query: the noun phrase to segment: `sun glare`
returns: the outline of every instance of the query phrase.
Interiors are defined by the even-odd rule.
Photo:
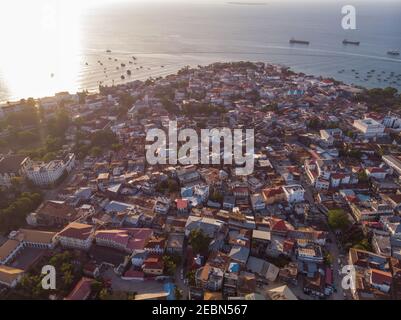
[[[24,1],[18,0],[0,4],[0,40],[8,46],[2,45],[0,52],[0,72],[10,96],[19,95],[37,97],[52,94],[64,88],[68,88],[74,82],[80,66],[81,47],[79,27],[80,23],[80,8],[75,1],[54,0]]]

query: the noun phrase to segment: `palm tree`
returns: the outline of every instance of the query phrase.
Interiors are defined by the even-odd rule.
[[[71,285],[74,279],[74,277],[71,271],[68,271],[64,273],[63,278],[64,283],[65,287],[67,287]]]

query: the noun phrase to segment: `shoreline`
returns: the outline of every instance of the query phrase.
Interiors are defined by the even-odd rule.
[[[285,64],[264,62],[265,61],[249,60],[231,60],[217,61],[207,64],[201,64],[200,67],[207,67],[216,63],[234,63],[242,61],[242,62],[263,63],[267,65],[287,68],[298,75],[303,74],[310,77],[317,78],[328,79],[332,79],[335,81],[347,86],[364,90],[379,88],[391,87],[390,85],[381,87],[375,86],[364,86],[356,84],[350,83],[345,82],[337,79],[336,77],[322,74],[318,75],[305,72],[296,67],[292,67]],[[54,98],[57,94],[67,92],[71,94],[77,94],[81,92],[86,92],[86,91],[90,94],[99,94],[100,81],[97,81],[98,85],[92,88],[88,87],[79,89],[75,92],[71,92],[68,89],[55,92],[51,95],[47,95],[38,97],[32,97],[26,96],[22,98],[18,99],[8,100],[0,100],[0,107],[17,103],[22,100],[33,99],[36,101],[47,98]],[[137,81],[145,82],[146,80],[151,78],[155,79],[159,77],[164,79],[169,76],[177,75],[177,73],[185,67],[180,67],[178,68],[174,68],[176,71],[169,72],[167,71],[152,75],[145,75],[129,81],[125,81],[112,85],[103,85],[103,87],[113,87],[117,88],[123,86],[130,85]],[[187,65],[192,69],[198,66],[192,65]],[[397,87],[393,87],[400,93],[401,91]]]

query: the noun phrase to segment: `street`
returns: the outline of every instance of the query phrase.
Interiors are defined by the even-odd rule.
[[[342,266],[338,263],[341,255],[339,248],[338,248],[336,235],[329,229],[329,235],[330,243],[326,243],[326,248],[332,258],[332,262],[331,266],[333,271],[333,284],[337,292],[333,292],[333,293],[330,297],[331,300],[344,300],[344,293],[342,287],[342,275],[338,274],[341,272]],[[310,186],[306,181],[304,177],[301,178],[301,183],[305,190],[305,198],[310,204],[311,208],[316,206],[314,199],[312,190]],[[321,213],[326,221],[327,221],[327,216]],[[342,265],[345,261],[341,261]]]

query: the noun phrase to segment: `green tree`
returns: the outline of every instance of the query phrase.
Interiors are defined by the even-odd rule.
[[[107,288],[103,288],[99,293],[98,297],[99,297],[100,300],[111,300],[111,293]]]
[[[224,197],[221,193],[216,190],[211,194],[210,198],[211,200],[217,202],[221,203],[223,201]]]
[[[109,148],[114,144],[118,143],[118,140],[115,134],[109,129],[104,129],[106,130],[101,130],[94,133],[91,138],[92,146],[94,147]]]
[[[211,240],[211,239],[202,232],[203,231],[199,229],[195,229],[190,232],[189,239],[189,243],[192,247],[195,254],[205,254],[208,252],[208,248],[210,244]]]
[[[330,253],[326,253],[328,254],[325,254],[324,259],[325,264],[329,266],[332,264],[333,260],[333,258],[331,254]]]
[[[64,272],[62,277],[63,279],[64,286],[65,288],[69,288],[72,284],[74,280],[74,276],[72,272],[71,271],[68,271]]]
[[[364,238],[359,242],[353,246],[353,248],[368,251],[374,251],[371,249],[373,249],[371,244],[369,240],[369,239]]]
[[[329,210],[328,215],[328,221],[329,225],[333,230],[337,230],[344,231],[349,227],[350,223],[347,214],[341,209],[332,209],[334,210]]]
[[[65,134],[72,122],[72,121],[68,113],[62,108],[60,108],[56,113],[55,117],[54,117],[47,122],[47,132],[48,132],[50,136],[64,139]]]
[[[92,148],[90,152],[91,155],[95,157],[97,157],[101,155],[102,153],[102,149],[99,147],[96,146]]]
[[[174,260],[171,256],[165,255],[164,257],[163,255],[163,260],[165,272],[170,276],[172,276],[174,275],[176,271],[177,265]]]
[[[98,296],[100,293],[104,288],[104,284],[100,281],[94,280],[91,284],[91,290],[94,295],[94,296]]]
[[[172,179],[169,179],[167,184],[169,193],[178,192],[179,190],[179,186],[176,180]]]
[[[12,177],[11,179],[11,183],[12,187],[16,190],[20,190],[23,184],[24,179],[21,177],[15,176],[17,177]]]
[[[195,275],[196,271],[194,270],[193,270],[189,272],[188,271],[187,276],[188,282],[190,286],[196,286]]]
[[[181,300],[183,296],[183,291],[176,286],[175,287],[174,292],[176,300]]]
[[[365,171],[366,170],[361,170],[358,174],[358,180],[361,182],[367,182],[369,178],[368,177],[368,176]]]
[[[121,150],[122,150],[123,146],[122,144],[116,143],[111,146],[111,147],[113,151],[117,152]]]

